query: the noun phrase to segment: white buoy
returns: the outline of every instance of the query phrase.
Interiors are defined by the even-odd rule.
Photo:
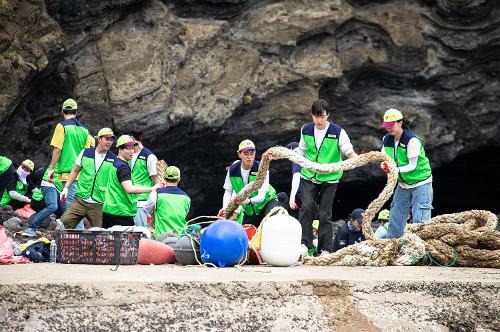
[[[275,266],[289,266],[295,263],[299,260],[301,253],[301,239],[302,231],[300,223],[294,218],[288,215],[275,215],[266,220],[262,226],[261,255],[264,261],[268,264]]]

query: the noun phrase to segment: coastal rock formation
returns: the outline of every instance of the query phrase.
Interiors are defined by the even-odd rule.
[[[500,3],[492,0],[423,0],[419,1],[313,0],[262,1],[240,0],[181,1],[177,0],[127,0],[1,1],[0,28],[0,132],[4,140],[2,154],[13,156],[17,162],[29,154],[40,167],[49,161],[48,143],[63,100],[71,95],[79,102],[82,120],[94,134],[102,126],[109,126],[119,133],[132,127],[144,130],[144,142],[169,163],[179,165],[183,171],[183,185],[193,197],[195,210],[215,212],[220,204],[225,167],[234,160],[237,143],[246,137],[254,140],[260,152],[271,146],[298,140],[301,125],[309,121],[308,107],[318,97],[328,100],[334,108],[332,119],[346,129],[357,151],[380,149],[383,132],[379,128],[381,116],[388,107],[401,108],[415,131],[426,141],[426,149],[434,168],[449,163],[462,154],[499,144],[496,137],[500,127]],[[271,174],[273,185],[282,188],[288,183],[289,164],[278,161]],[[350,173],[345,180],[357,182],[383,174],[375,167]]]

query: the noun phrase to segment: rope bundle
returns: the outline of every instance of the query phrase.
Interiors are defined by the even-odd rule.
[[[442,264],[451,265],[477,267],[489,267],[500,268],[500,233],[494,230],[498,221],[496,216],[488,211],[473,210],[466,212],[438,216],[423,224],[408,225],[405,233],[400,239],[393,239],[375,240],[373,231],[371,227],[371,221],[384,204],[392,195],[398,179],[397,167],[394,161],[385,154],[380,152],[370,152],[351,159],[331,164],[319,164],[311,161],[284,147],[274,147],[269,149],[263,154],[255,181],[247,184],[230,203],[225,211],[225,219],[229,218],[240,204],[261,187],[265,179],[271,160],[286,159],[298,164],[302,167],[320,173],[329,173],[350,170],[375,162],[386,162],[390,166],[386,185],[378,197],[369,204],[363,216],[362,227],[363,233],[367,241],[347,247],[334,253],[315,257],[303,256],[303,263],[311,265],[360,265],[375,266],[398,265],[413,265],[419,262],[426,255]]]

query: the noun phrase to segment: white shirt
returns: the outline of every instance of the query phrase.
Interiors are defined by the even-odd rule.
[[[339,135],[338,143],[339,145],[339,149],[343,155],[347,155],[354,152],[353,147],[347,134],[343,128]],[[317,150],[320,148],[325,136],[328,129],[330,123],[328,122],[327,128],[323,129],[319,129],[314,126],[314,134],[315,142]],[[305,141],[302,134],[299,143],[299,147],[295,150],[299,155],[304,156],[307,149]],[[315,183],[320,183],[313,179],[309,179],[301,175],[302,178],[306,179]],[[336,180],[334,181],[328,181],[328,183],[337,183],[340,181]]]
[[[96,172],[99,170],[104,161],[107,151],[106,151],[102,154],[98,153],[96,148],[94,156],[94,164]],[[83,155],[84,150],[82,150],[78,156],[75,162],[76,166],[83,167],[81,166]],[[98,202],[97,202],[90,197],[86,198],[83,198],[84,201],[90,203],[97,203],[102,204]]]
[[[269,172],[268,170],[266,177],[262,186],[259,190],[257,196],[248,199],[248,203],[254,204],[263,202],[269,189]],[[235,195],[234,190],[230,181],[229,172],[229,168],[226,174],[225,182],[223,188],[225,189],[225,193],[223,199],[223,208],[226,208],[231,200]],[[242,179],[245,185],[247,185],[250,171],[243,168],[241,165],[240,168]]]
[[[147,157],[146,163],[149,176],[153,176],[157,175],[157,166],[158,160],[156,156],[152,153]],[[131,162],[131,168],[133,171],[133,168],[140,152],[140,150],[138,153],[134,153]],[[145,207],[147,201],[139,201],[138,199],[137,203],[137,207],[141,208]]]
[[[409,162],[407,165],[398,168],[399,173],[405,173],[410,172],[416,169],[421,147],[421,143],[419,139],[413,136],[409,141],[407,145],[407,155]],[[432,182],[432,175],[429,178],[415,184],[411,185],[405,183],[401,181],[398,181],[398,185],[405,189],[415,188],[424,184]],[[394,151],[396,151],[399,143],[400,142],[395,140],[394,145]],[[381,152],[386,153],[383,145]]]

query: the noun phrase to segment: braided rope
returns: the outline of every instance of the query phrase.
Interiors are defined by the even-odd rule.
[[[298,164],[302,167],[320,173],[328,173],[351,170],[373,162],[387,162],[389,169],[386,186],[376,199],[371,202],[363,215],[362,227],[363,233],[367,241],[347,247],[334,253],[315,257],[306,256],[302,258],[304,263],[310,265],[360,265],[375,266],[398,265],[413,265],[422,259],[426,254],[430,254],[431,258],[440,262],[444,266],[456,264],[460,266],[483,267],[491,267],[500,268],[500,232],[495,231],[498,221],[497,217],[489,211],[475,210],[460,213],[440,215],[423,224],[408,225],[404,235],[398,239],[391,239],[375,240],[373,231],[371,227],[371,221],[384,204],[389,200],[397,184],[398,174],[395,162],[385,154],[380,152],[370,152],[341,162],[329,164],[319,164],[311,161],[284,147],[274,147],[269,149],[263,154],[255,181],[247,184],[230,203],[225,211],[225,219],[229,218],[240,204],[248,198],[251,193],[258,190],[264,182],[271,160],[286,159]]]

